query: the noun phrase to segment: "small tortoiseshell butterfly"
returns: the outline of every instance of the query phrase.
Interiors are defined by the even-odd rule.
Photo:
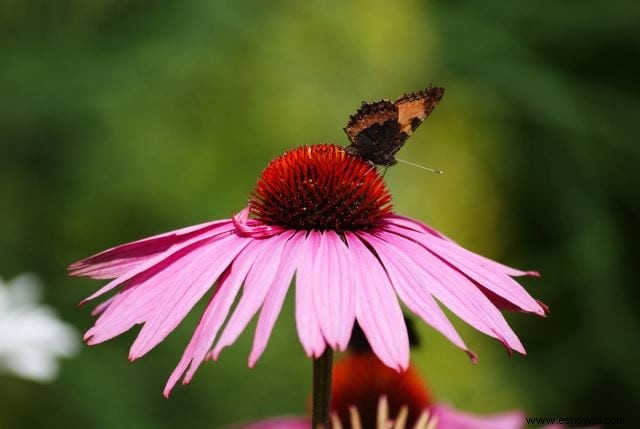
[[[348,124],[344,129],[351,143],[345,150],[349,153],[360,157],[365,160],[377,165],[390,166],[397,163],[395,155],[412,133],[434,109],[443,96],[444,88],[430,85],[428,87],[418,92],[403,95],[394,102],[383,100],[371,103],[362,102],[362,105],[354,115],[350,116]]]

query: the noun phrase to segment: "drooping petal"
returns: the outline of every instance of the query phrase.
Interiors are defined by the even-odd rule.
[[[334,231],[327,231],[321,234],[315,259],[313,263],[312,276],[312,287],[315,310],[324,338],[334,349],[345,350],[348,344],[355,319],[355,293],[351,277],[351,272],[353,265],[351,256],[346,245]]]
[[[379,236],[412,261],[412,265],[416,270],[420,270],[420,278],[424,278],[424,287],[435,297],[462,319],[478,330],[501,341],[509,350],[513,349],[525,355],[523,346],[500,312],[488,299],[469,279],[434,255],[425,248],[411,240],[399,235],[388,232],[380,232]]]
[[[111,299],[94,325],[85,335],[85,340],[91,345],[105,341],[121,334],[137,324],[143,323],[151,319],[160,302],[164,300],[167,294],[171,293],[170,288],[181,279],[174,276],[175,271],[191,263],[193,254],[200,254],[210,249],[218,249],[219,255],[211,255],[211,266],[216,267],[218,262],[224,263],[224,258],[228,256],[229,249],[219,245],[219,241],[225,240],[224,243],[231,239],[227,233],[226,237],[211,239],[207,241],[194,243],[173,254],[155,266],[144,271],[127,282],[125,288]]]
[[[96,317],[102,314],[106,309],[112,302],[116,297],[115,295],[99,304],[92,310],[91,315],[92,316]]]
[[[89,345],[100,343],[121,334],[137,324],[143,323],[150,318],[158,303],[165,294],[169,293],[168,289],[175,280],[166,274],[172,273],[168,269],[181,261],[184,263],[190,261],[189,257],[193,251],[214,243],[213,239],[197,241],[172,254],[154,266],[145,270],[128,280],[124,288],[116,295],[102,314],[96,321],[93,327],[89,329],[85,335],[85,339]],[[220,239],[220,235],[215,238]]]
[[[252,239],[231,235],[193,251],[188,258],[181,259],[158,275],[149,281],[155,283],[165,282],[171,284],[164,295],[155,304],[155,309],[145,323],[130,350],[130,360],[141,357],[163,340],[178,325],[235,258]]]
[[[407,370],[409,363],[409,344],[407,331],[403,316],[392,285],[380,262],[354,233],[346,233],[347,242],[356,263],[353,268],[353,277],[356,287],[356,317],[368,341],[376,355],[388,366],[400,370]]]
[[[453,408],[442,404],[438,404],[431,407],[431,415],[438,418],[437,429],[521,429],[525,423],[525,418],[523,413],[519,411],[514,411],[492,415],[480,416],[456,410]]]
[[[197,369],[204,360],[226,318],[243,283],[260,250],[260,243],[254,240],[238,255],[229,268],[224,278],[207,306],[181,359],[171,375],[164,389],[164,394],[167,398],[170,392],[184,372],[187,371],[182,383],[190,382]]]
[[[338,325],[339,332],[338,341],[339,349],[343,350],[347,347],[351,337],[355,320],[355,305],[356,295],[352,267],[357,263],[354,259],[345,242],[336,234],[332,234],[337,258],[336,264],[340,277],[340,288],[338,298],[335,304],[340,310],[336,316],[340,321]]]
[[[392,224],[405,228],[412,229],[419,232],[424,231],[438,237],[450,241],[454,241],[435,229],[425,224],[419,223],[408,217],[396,214],[393,214],[385,217],[385,221]]]
[[[230,222],[210,229],[200,234],[197,234],[182,242],[171,247],[163,252],[154,255],[142,261],[107,284],[81,302],[83,304],[100,296],[126,283],[128,284],[137,283],[133,279],[138,276],[146,276],[150,272],[162,270],[174,260],[187,254],[192,250],[203,245],[210,243],[213,238],[219,238],[227,236],[232,229]]]
[[[455,241],[429,226],[412,218],[394,214],[387,218],[388,222],[401,227],[412,229],[418,232],[427,232],[446,241],[456,244]],[[483,256],[462,248],[463,249],[488,267],[497,271],[513,277],[522,276],[533,276],[538,277],[539,273],[535,271],[524,271],[513,268],[492,260]]]
[[[524,311],[519,307],[497,294],[488,289],[479,283],[475,282],[476,285],[489,300],[499,309],[504,311],[519,312]],[[535,313],[541,316],[545,316],[549,314],[550,310],[548,306],[544,303],[538,300],[535,300],[544,312],[544,314]]]
[[[420,244],[439,257],[443,259],[468,277],[477,282],[490,291],[515,305],[523,311],[544,315],[544,309],[527,292],[522,286],[502,271],[486,265],[478,256],[449,241],[441,239],[430,234],[394,227],[389,227],[390,231],[409,238]]]
[[[117,246],[71,264],[68,268],[71,276],[85,276],[97,279],[105,279],[116,278],[134,269],[139,265],[155,255],[164,252],[173,246],[202,235],[212,230],[231,225],[231,219],[225,219],[201,224],[184,228]]]
[[[467,352],[475,362],[476,358],[474,353],[470,351],[438,304],[424,286],[419,271],[414,269],[413,262],[402,253],[397,251],[386,242],[370,234],[363,233],[361,234],[379,255],[397,293],[410,310],[419,316],[427,323],[443,334],[454,344]]]
[[[296,280],[296,294],[295,305],[296,325],[299,338],[308,357],[319,357],[324,351],[326,344],[321,331],[313,300],[312,277],[312,273],[314,261],[319,245],[320,237],[320,233],[315,231],[310,231],[307,236],[302,247],[297,269]]]
[[[253,346],[249,358],[249,366],[253,367],[261,355],[266,346],[278,316],[280,312],[295,271],[297,264],[301,245],[304,239],[304,232],[297,232],[285,245],[280,264],[274,280],[268,292],[262,308],[260,314],[256,329]]]
[[[293,233],[288,231],[282,234],[263,239],[261,243],[261,252],[257,257],[255,262],[248,274],[243,288],[243,292],[239,302],[212,352],[213,359],[217,359],[222,349],[232,344],[239,336],[264,302],[268,291],[276,277],[285,245]]]
[[[274,225],[266,224],[257,220],[248,218],[249,211],[245,209],[232,217],[233,224],[237,233],[241,235],[256,238],[266,238],[284,232],[287,228]]]

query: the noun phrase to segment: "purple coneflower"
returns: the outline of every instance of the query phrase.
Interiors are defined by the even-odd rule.
[[[247,208],[229,219],[206,223],[118,246],[70,265],[71,275],[113,280],[86,299],[92,300],[116,289],[116,293],[96,308],[97,321],[84,338],[91,345],[107,341],[139,324],[143,325],[129,352],[130,361],[141,357],[165,339],[210,290],[209,302],[178,365],[163,390],[167,396],[179,379],[188,383],[205,358],[217,359],[222,349],[232,344],[258,312],[258,323],[248,365],[253,366],[264,350],[295,274],[295,316],[299,338],[308,356],[318,358],[328,349],[345,350],[356,319],[377,357],[386,365],[399,371],[409,368],[409,342],[398,297],[412,311],[475,359],[440,307],[440,303],[476,329],[501,341],[508,350],[525,354],[523,346],[502,315],[500,308],[544,315],[545,307],[534,299],[511,277],[538,274],[516,270],[472,253],[425,224],[393,213],[390,193],[375,167],[337,145],[322,144],[294,149],[273,160],[259,178]],[[231,315],[231,307],[239,299]]]
[[[411,365],[403,374],[393,370],[384,365],[375,355],[367,352],[352,354],[336,362],[333,372],[332,398],[330,407],[331,421],[331,429],[524,429],[527,425],[524,412],[517,410],[488,415],[478,415],[458,410],[448,405],[436,401],[418,371]],[[230,426],[236,429],[307,429],[312,427],[309,418],[300,416],[283,416],[252,423]],[[541,429],[563,429],[566,425],[550,425]]]

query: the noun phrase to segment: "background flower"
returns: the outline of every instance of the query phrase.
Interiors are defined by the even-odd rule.
[[[417,371],[411,366],[406,373],[399,373],[388,368],[370,351],[353,353],[336,362],[333,374],[333,395],[331,407],[333,429],[514,429],[524,429],[528,424],[522,411],[512,411],[489,415],[480,415],[459,410],[448,405],[434,400],[425,383]],[[247,424],[242,424],[232,427],[246,429],[299,429],[311,427],[308,418],[298,417],[278,417]],[[566,425],[549,425],[543,429],[555,429],[566,428]]]
[[[26,379],[41,382],[51,382],[59,372],[59,359],[73,357],[78,351],[80,342],[78,333],[75,328],[59,319],[55,311],[48,306],[39,303],[41,296],[41,286],[39,281],[33,274],[23,274],[5,283],[0,278],[0,369]]]

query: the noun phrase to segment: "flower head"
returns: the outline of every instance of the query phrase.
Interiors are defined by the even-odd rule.
[[[337,362],[333,372],[331,413],[332,429],[361,429],[365,428],[390,429],[521,429],[525,422],[522,412],[516,411],[486,416],[479,416],[459,411],[436,402],[416,369],[410,366],[406,372],[400,373],[387,367],[371,352],[352,354]],[[310,424],[307,419],[298,417],[280,417],[242,426],[245,429],[275,429],[286,428],[295,429],[309,428]]]
[[[398,296],[411,310],[475,359],[441,308],[442,303],[470,325],[502,342],[507,349],[525,353],[522,345],[498,309],[508,309],[544,315],[546,310],[511,277],[537,273],[516,270],[472,253],[421,222],[392,213],[391,196],[376,168],[337,145],[316,145],[293,149],[271,162],[259,178],[248,207],[230,219],[206,223],[118,246],[70,265],[71,275],[113,280],[87,299],[91,300],[116,289],[116,293],[96,308],[97,322],[84,336],[89,345],[109,340],[139,324],[143,325],[130,350],[130,360],[138,359],[161,342],[210,290],[209,302],[180,361],[165,387],[165,396],[184,374],[183,382],[188,382],[206,357],[217,359],[222,350],[233,343],[257,313],[258,321],[249,365],[254,365],[265,348],[294,275],[296,280],[295,313],[298,336],[308,356],[319,357],[327,346],[339,350],[346,349],[354,324],[357,320],[377,357],[387,366],[403,371],[409,367],[409,343]],[[232,305],[240,297],[232,313]]]
[[[413,424],[409,424],[407,420],[408,412],[408,407],[403,407],[395,418],[391,418],[389,414],[389,403],[386,396],[382,396],[378,399],[374,414],[369,415],[363,414],[357,406],[353,405],[349,407],[349,414],[345,424],[336,414],[332,414],[331,423],[331,429],[364,429],[368,428],[375,429],[438,429],[438,417],[430,416],[428,410],[423,410],[418,420]],[[307,419],[300,417],[277,417],[275,418],[235,427],[245,429],[310,429],[310,423]],[[513,429],[509,427],[503,428],[480,428],[483,429]]]
[[[376,427],[380,398],[385,398],[386,413],[392,420],[397,420],[398,416],[402,414],[407,427],[413,427],[422,418],[422,414],[433,404],[432,396],[416,370],[410,365],[405,372],[399,372],[385,365],[372,353],[354,353],[337,362],[333,372],[331,410],[337,420],[349,427],[353,408],[357,409],[362,427]]]
[[[523,429],[527,426],[524,413],[516,410],[490,415],[477,415],[456,409],[448,405],[435,401],[417,370],[410,366],[406,372],[400,373],[389,368],[385,365],[370,352],[351,354],[336,363],[333,374],[331,414],[332,429]],[[310,421],[304,417],[293,416],[289,417],[278,417],[236,427],[245,429],[302,429],[310,427]],[[544,429],[561,429],[567,426],[559,424],[544,427]]]
[[[295,149],[273,160],[263,172],[256,185],[250,204],[251,211],[257,220],[263,223],[280,226],[294,230],[317,231],[332,231],[340,234],[349,231],[369,230],[376,227],[383,217],[392,214],[391,196],[382,178],[373,167],[358,157],[347,154],[340,146],[328,145],[317,145]]]

